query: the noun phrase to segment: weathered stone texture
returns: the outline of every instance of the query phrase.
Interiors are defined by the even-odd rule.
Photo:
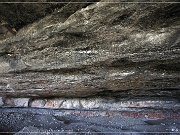
[[[88,6],[77,11],[63,21],[57,21],[57,18],[61,16],[62,10],[56,12],[39,21],[32,24],[20,30],[15,37],[0,42],[0,96],[37,97],[84,97],[97,95],[104,96],[108,95],[117,97],[146,96],[179,97],[180,81],[180,50],[179,37],[180,31],[179,22],[179,4],[174,3],[153,3],[149,4],[135,3],[112,3],[98,2]]]

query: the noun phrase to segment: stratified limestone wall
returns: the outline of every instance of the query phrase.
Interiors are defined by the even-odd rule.
[[[180,81],[180,72],[179,74],[180,65],[179,10],[179,4],[173,3],[114,3],[105,1],[101,1],[80,9],[62,21],[56,18],[61,18],[62,14],[68,9],[64,8],[20,30],[15,37],[0,41],[0,96],[29,97],[80,97],[97,96],[132,97],[146,96],[147,97],[159,96],[164,97],[179,97]]]

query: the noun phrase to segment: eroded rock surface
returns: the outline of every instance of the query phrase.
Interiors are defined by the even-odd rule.
[[[159,98],[145,98],[119,99],[109,98],[111,97],[105,98],[101,98],[95,97],[97,98],[49,98],[51,99],[45,98],[36,99],[26,98],[0,98],[0,107],[25,107],[40,108],[59,109],[82,109],[89,110],[87,109],[105,110],[118,111],[127,110],[132,111],[130,110],[141,109],[151,108],[158,109],[170,109],[175,111],[179,109],[180,107],[179,101],[177,99]]]
[[[79,10],[63,21],[57,21],[58,15],[58,11],[55,13],[19,31],[15,37],[0,42],[0,96],[37,97],[49,97],[53,96],[62,97],[85,97],[95,95],[110,95],[119,97],[134,96],[164,96],[179,97],[180,81],[180,76],[179,71],[180,67],[179,24],[179,4],[173,3],[154,3],[149,4],[135,3],[112,3],[98,2]]]
[[[87,110],[61,110],[39,109],[11,108],[1,109],[0,107],[0,131],[9,132],[19,132],[15,135],[24,134],[33,134],[33,131],[40,134],[45,134],[45,132],[49,134],[92,134],[112,134],[129,135],[133,134],[142,135],[147,135],[147,133],[156,134],[164,134],[165,132],[168,134],[178,134],[180,128],[179,124],[180,116],[178,111],[176,112],[168,109],[166,110],[155,110],[151,109],[130,111],[131,112],[123,111],[109,111]]]
[[[17,28],[18,32],[10,38],[3,38],[0,42],[0,132],[13,132],[17,134],[31,134],[35,131],[37,134],[58,133],[71,134],[78,133],[97,134],[101,133],[114,134],[146,134],[150,132],[161,134],[178,134],[180,129],[180,116],[179,112],[180,108],[179,100],[180,92],[180,15],[180,4],[163,0],[159,3],[130,3],[117,1],[101,0],[100,2],[88,0],[84,4],[83,0],[78,0],[82,3],[73,3],[75,0],[66,0],[65,4],[36,4],[28,7],[25,2],[20,9],[18,5],[12,4],[0,4],[0,17],[9,18],[9,15],[18,15],[18,10],[25,9],[24,14],[28,11],[33,11],[31,14],[34,18],[30,16],[13,16],[11,20],[7,19],[8,25]],[[7,29],[3,29],[2,36],[7,32]],[[8,12],[11,7],[16,7],[11,10],[16,12]],[[53,9],[53,11],[47,11],[47,9]],[[33,23],[25,26],[25,24],[33,22]],[[21,24],[18,20],[23,20]]]

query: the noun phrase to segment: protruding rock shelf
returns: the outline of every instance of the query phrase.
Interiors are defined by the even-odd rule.
[[[152,3],[148,4],[140,3],[119,3],[97,2],[79,10],[65,19],[65,21],[57,21],[57,17],[61,17],[62,10],[58,10],[54,13],[20,30],[15,37],[4,40],[0,42],[0,96],[28,97],[88,97],[96,95],[106,95],[120,97],[148,96],[175,97],[179,98],[180,80],[180,75],[179,71],[180,67],[179,24],[179,4],[175,3]]]

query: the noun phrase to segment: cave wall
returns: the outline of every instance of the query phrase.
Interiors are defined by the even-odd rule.
[[[1,21],[0,28],[0,133],[9,133],[10,131],[16,135],[23,134],[30,134],[35,131],[37,134],[51,132],[72,134],[77,133],[100,134],[98,133],[117,134],[146,134],[150,133],[155,134],[178,134],[180,129],[180,106],[179,102],[180,92],[180,16],[180,5],[178,1],[160,0],[158,2],[154,0],[149,1],[133,0],[129,1],[115,0],[103,0],[99,1],[85,0],[68,0],[57,3],[50,0],[32,1],[40,3],[29,3],[25,0],[17,0],[24,3],[0,3],[0,17]]]

